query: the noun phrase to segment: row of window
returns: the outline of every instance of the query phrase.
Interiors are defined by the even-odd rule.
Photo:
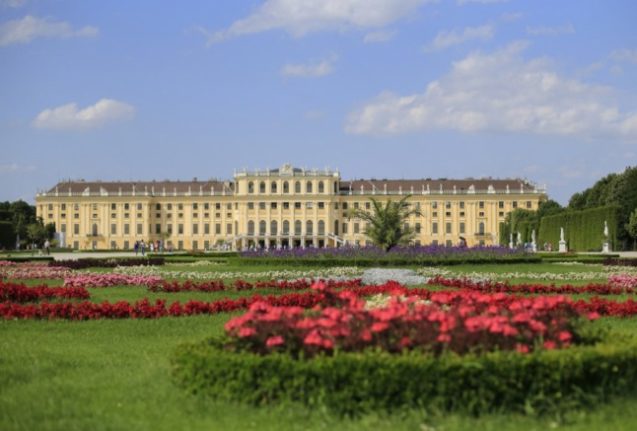
[[[326,192],[325,182],[319,180],[317,187],[317,193],[322,194]],[[314,193],[312,180],[305,183],[305,193],[309,194]],[[270,183],[270,188],[269,193],[274,194],[278,193],[278,184],[275,180]],[[287,180],[282,183],[282,193],[286,194],[290,194],[290,184]],[[261,181],[258,185],[259,194],[266,194],[266,181]],[[301,193],[302,188],[302,184],[299,180],[294,183],[294,193]],[[248,194],[255,194],[255,183],[251,181],[248,184]],[[334,182],[334,192],[337,193],[337,184]]]

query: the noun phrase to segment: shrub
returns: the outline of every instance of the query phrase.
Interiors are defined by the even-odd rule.
[[[338,414],[355,414],[367,411],[418,408],[430,411],[456,411],[474,414],[502,411],[541,413],[592,406],[613,396],[634,393],[637,383],[637,344],[634,339],[615,339],[614,343],[607,342],[558,350],[542,350],[525,355],[514,352],[491,352],[479,355],[471,354],[461,356],[451,353],[435,356],[417,351],[408,351],[398,354],[369,350],[354,353],[338,352],[330,356],[320,355],[310,359],[297,359],[286,353],[259,355],[248,352],[233,352],[224,348],[225,340],[211,339],[204,342],[181,346],[172,359],[174,378],[187,391],[222,400],[260,405],[284,402],[297,402],[316,407],[325,407]]]
[[[74,260],[62,260],[51,262],[49,266],[64,267],[75,270],[84,269],[93,267],[112,268],[119,266],[159,266],[165,263],[164,258],[160,257],[154,257],[150,258],[85,258]]]
[[[637,258],[608,258],[604,260],[603,265],[608,266],[637,266]]]

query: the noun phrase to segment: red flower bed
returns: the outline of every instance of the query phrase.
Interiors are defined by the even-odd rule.
[[[540,346],[547,349],[566,347],[573,341],[573,322],[580,314],[569,299],[563,296],[524,298],[464,292],[460,295],[434,294],[424,303],[413,297],[405,299],[393,298],[386,307],[368,310],[362,300],[352,291],[335,293],[321,283],[313,287],[326,298],[308,314],[301,306],[280,307],[264,301],[254,302],[246,314],[230,320],[225,326],[227,334],[231,337],[230,347],[262,354],[278,351],[287,351],[295,355],[312,356],[321,353],[330,353],[337,349],[343,351],[357,351],[374,347],[390,352],[398,352],[405,349],[424,348],[437,353],[447,349],[458,353],[500,349],[528,352]]]
[[[149,285],[149,290],[155,292],[170,292],[193,291],[212,292],[228,290],[278,289],[285,290],[305,290],[310,288],[315,281],[306,279],[290,280],[279,280],[257,281],[253,283],[240,279],[234,281],[232,285],[225,285],[222,280],[206,281],[200,282],[188,280],[183,282],[160,280]],[[353,280],[340,281],[332,280],[317,280],[325,283],[331,288],[355,288],[361,285],[361,279],[355,279]]]
[[[8,301],[21,303],[38,301],[42,299],[60,298],[63,299],[87,299],[91,296],[86,289],[82,288],[49,287],[45,285],[31,287],[21,284],[0,281],[0,301]]]
[[[630,293],[636,293],[637,289],[631,286],[623,285],[616,283],[605,284],[591,283],[581,286],[570,285],[568,284],[557,286],[553,284],[549,285],[537,284],[525,284],[511,285],[507,282],[489,281],[482,281],[476,282],[466,278],[452,279],[437,276],[429,280],[428,284],[477,291],[485,293],[506,293],[529,294],[579,294],[614,295]]]

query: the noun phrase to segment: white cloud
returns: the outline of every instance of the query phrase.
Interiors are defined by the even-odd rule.
[[[40,18],[27,15],[24,18],[10,21],[0,24],[0,46],[4,46],[21,43],[27,43],[36,38],[42,37],[47,38],[91,37],[96,36],[99,30],[95,27],[87,26],[80,29],[74,30],[69,23],[61,21],[56,21],[46,18]]]
[[[494,33],[494,29],[490,24],[477,27],[467,27],[461,32],[456,30],[439,32],[432,42],[428,46],[426,50],[430,51],[435,50],[441,50],[451,46],[461,44],[471,40],[488,40],[492,38]]]
[[[229,28],[215,32],[210,32],[204,29],[198,29],[207,36],[209,45],[231,38],[278,29],[286,31],[296,37],[300,37],[312,32],[331,30],[345,30],[351,28],[380,28],[412,13],[423,4],[437,0],[267,0],[248,17],[235,21]]]
[[[364,37],[364,43],[381,43],[389,41],[395,36],[395,31],[383,30],[367,33]]]
[[[0,165],[0,174],[10,174],[24,172],[31,172],[35,170],[35,166],[31,165],[21,165],[17,163],[6,164]]]
[[[101,99],[96,103],[83,109],[79,110],[76,103],[71,103],[57,107],[43,110],[33,121],[32,125],[37,128],[46,129],[69,130],[78,130],[96,128],[110,122],[125,120],[133,118],[135,114],[135,108],[129,104],[110,99]]]
[[[281,73],[283,76],[298,77],[320,77],[328,75],[333,72],[333,65],[336,60],[336,56],[332,56],[317,63],[301,64],[287,64],[281,68]]]
[[[462,5],[472,3],[488,4],[499,3],[503,3],[508,1],[510,0],[457,0],[457,4]]]
[[[637,64],[637,49],[619,49],[612,52],[610,56],[612,60],[620,62],[627,62]]]
[[[348,133],[370,135],[407,133],[436,129],[456,130],[462,132],[476,132],[485,131],[584,136],[617,135],[630,139],[637,139],[637,112],[621,112],[616,103],[612,89],[582,82],[558,75],[546,59],[524,59],[522,53],[526,44],[519,42],[489,54],[476,52],[455,63],[447,74],[428,84],[424,92],[404,96],[384,92],[349,115],[345,128]]]
[[[573,25],[569,23],[562,26],[552,27],[539,26],[537,27],[527,27],[526,31],[528,35],[541,36],[554,36],[564,34],[575,34],[575,29]]]

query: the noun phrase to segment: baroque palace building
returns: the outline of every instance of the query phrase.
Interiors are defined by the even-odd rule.
[[[539,203],[546,198],[546,190],[522,179],[495,179],[341,180],[339,171],[298,169],[286,164],[278,169],[236,172],[233,181],[197,181],[97,182],[75,181],[60,182],[48,191],[36,195],[36,213],[46,223],[54,223],[61,245],[78,249],[131,249],[136,241],[154,242],[161,241],[166,248],[193,250],[226,249],[240,250],[255,247],[336,247],[344,244],[367,245],[369,240],[364,233],[366,225],[361,220],[348,218],[349,210],[355,208],[370,209],[370,197],[381,201],[401,199],[409,194],[408,202],[421,213],[411,216],[407,223],[415,231],[414,244],[457,245],[463,237],[469,245],[498,245],[500,223],[504,221],[506,214],[516,208],[536,210]]]

